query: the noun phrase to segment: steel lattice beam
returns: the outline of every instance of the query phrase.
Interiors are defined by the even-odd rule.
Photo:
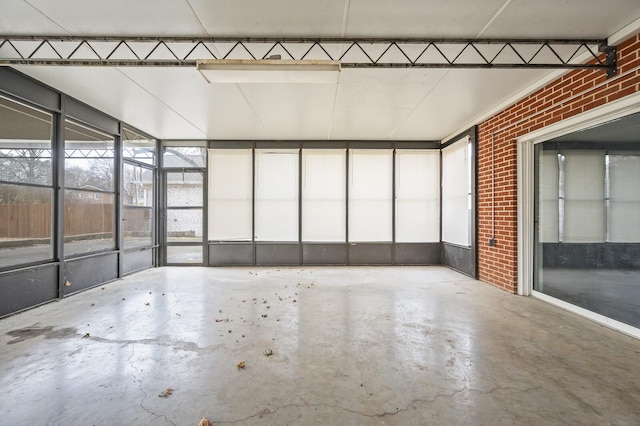
[[[221,37],[194,38],[190,37],[82,37],[0,36],[0,65],[31,65],[195,67],[198,60],[215,59],[266,59],[274,57],[296,60],[340,60],[342,68],[496,68],[603,69],[610,77],[616,73],[616,47],[607,45],[606,40],[594,39],[431,39],[409,38],[255,38]]]

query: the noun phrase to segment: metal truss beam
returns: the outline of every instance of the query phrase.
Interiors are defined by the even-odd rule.
[[[65,148],[65,158],[84,159],[112,159],[114,156],[114,149],[109,148],[107,149],[74,148]]]
[[[51,148],[4,148],[0,147],[0,159],[18,160],[38,160],[42,159],[49,160],[51,159]]]
[[[194,37],[89,37],[67,36],[55,37],[33,36],[0,36],[0,65],[131,66],[180,67],[195,67],[198,60],[221,59],[268,59],[277,58],[297,60],[340,60],[342,68],[500,68],[587,69],[606,70],[608,77],[616,74],[616,47],[607,45],[606,40],[596,39],[443,39],[399,38],[284,38]]]

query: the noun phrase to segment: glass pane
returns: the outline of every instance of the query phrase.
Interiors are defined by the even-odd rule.
[[[169,209],[167,212],[167,242],[174,242],[202,241],[203,221],[203,213],[202,209]]]
[[[471,170],[470,147],[469,139],[465,138],[442,150],[442,241],[469,247],[471,243],[470,226],[471,222],[470,175]]]
[[[169,264],[203,264],[203,250],[202,246],[166,246],[167,262]]]
[[[253,163],[252,150],[209,150],[209,167],[208,174],[209,180],[208,193],[209,200],[208,208],[209,240],[222,241],[248,241],[252,239],[252,167]]]
[[[127,249],[137,247],[153,245],[152,244],[153,217],[151,208],[133,208],[125,206],[123,210],[123,226],[124,248]]]
[[[605,242],[605,151],[581,150],[562,150],[561,155],[564,173],[564,242]]]
[[[78,189],[112,191],[114,190],[114,141],[113,137],[87,128],[71,122],[67,121],[65,125],[65,187]]]
[[[51,146],[52,120],[51,115],[41,112],[4,98],[0,97],[0,181],[31,183],[43,185],[51,185],[52,179]]]
[[[363,242],[372,241],[392,241],[392,150],[351,150],[349,156],[350,160],[349,175],[349,241]]]
[[[114,227],[114,195],[89,191],[73,190],[65,190],[64,232],[65,240],[64,248],[66,256],[82,254],[115,248]]]
[[[340,150],[304,150],[302,160],[303,164],[302,187],[302,241],[333,242],[346,242],[346,150]]]
[[[255,208],[255,239],[261,241],[298,241],[298,150],[264,151],[256,150],[256,165],[255,188],[256,193]]]
[[[122,141],[123,145],[123,157],[131,159],[151,165],[155,164],[156,144],[156,139],[147,138],[125,127],[123,129],[123,137]]]
[[[541,242],[558,242],[559,238],[559,175],[558,150],[543,150],[539,159],[539,189],[538,193],[540,210],[539,214],[540,228],[539,226],[540,233],[539,237]]]
[[[153,178],[154,171],[149,169],[124,163],[123,168],[123,206],[153,206],[154,183]]]
[[[183,168],[195,167],[197,168],[205,166],[206,152],[206,147],[193,147],[171,146],[165,146],[163,149],[163,167],[166,168],[178,167]]]
[[[611,242],[640,243],[640,153],[614,154],[609,155],[610,183],[609,240]]]
[[[167,173],[166,186],[167,206],[172,207],[203,207],[203,172],[180,172],[178,173]]]
[[[39,188],[7,184],[0,184],[0,267],[23,264],[41,260],[48,260],[53,258],[52,245],[52,190],[47,188]]]
[[[396,150],[396,242],[440,242],[440,155],[439,151],[418,151]]]
[[[574,201],[565,199],[564,206],[564,212],[565,216],[564,225],[564,242],[569,243],[578,243],[601,242],[605,242],[605,205],[604,200],[598,201]]]
[[[536,145],[536,201],[534,290],[616,320],[636,327],[640,326],[640,181],[640,140],[636,130],[640,122],[640,113],[615,121],[561,137]],[[559,223],[560,238],[554,238],[553,222]]]

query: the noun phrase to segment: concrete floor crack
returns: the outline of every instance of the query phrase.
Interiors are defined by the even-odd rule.
[[[507,390],[521,392],[527,392],[539,389],[543,386],[539,386],[523,389],[497,386],[487,391],[463,387],[450,393],[441,393],[437,394],[431,399],[416,399],[412,401],[406,406],[402,408],[398,408],[394,411],[387,411],[380,413],[371,414],[349,409],[341,406],[324,403],[308,403],[303,400],[304,404],[288,404],[279,406],[272,410],[266,408],[255,414],[243,418],[230,421],[217,421],[216,424],[233,424],[245,422],[252,419],[274,414],[281,410],[294,407],[297,408],[306,408],[323,407],[340,410],[352,414],[370,418],[381,418],[389,416],[394,416],[401,413],[406,412],[413,406],[420,403],[428,404],[436,402],[439,398],[450,398],[466,391],[484,394],[491,394],[498,390]]]
[[[491,394],[496,391],[499,390],[507,390],[520,392],[524,393],[532,391],[541,389],[543,387],[540,385],[538,386],[532,387],[524,389],[520,389],[516,388],[508,387],[497,386],[488,391],[478,391],[474,389],[470,389],[473,391],[479,392],[487,394]]]
[[[216,424],[232,424],[241,423],[257,417],[261,418],[264,416],[274,414],[281,410],[294,407],[297,408],[305,408],[324,407],[343,411],[364,417],[373,418],[379,418],[387,416],[392,416],[408,410],[413,405],[420,402],[428,403],[435,402],[439,397],[444,396],[450,397],[465,390],[464,389],[453,392],[452,394],[438,394],[431,400],[424,400],[418,399],[413,401],[404,408],[391,412],[387,412],[372,414],[361,412],[340,406],[324,403],[311,403],[297,404],[288,404],[280,406],[272,410],[266,408],[257,413],[240,419],[229,421],[217,421]]]
[[[139,389],[143,395],[142,399],[139,404],[142,409],[149,414],[155,417],[155,419],[164,418],[165,422],[166,422],[174,426],[178,425],[166,417],[168,416],[163,414],[159,414],[146,407],[144,404],[147,398],[147,394],[143,388],[143,384],[142,380],[137,377],[136,374],[132,374],[133,381],[139,384],[138,385]],[[128,359],[129,364],[132,369],[137,372],[138,370],[132,361],[132,359],[135,353],[135,344],[132,344],[132,351],[130,356]]]

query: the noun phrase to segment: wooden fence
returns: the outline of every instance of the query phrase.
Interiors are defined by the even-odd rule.
[[[47,238],[51,237],[52,213],[51,204],[10,204],[8,205],[0,205],[0,238]],[[98,233],[110,233],[113,229],[113,204],[70,204],[65,206],[64,217],[65,236],[82,235]]]

